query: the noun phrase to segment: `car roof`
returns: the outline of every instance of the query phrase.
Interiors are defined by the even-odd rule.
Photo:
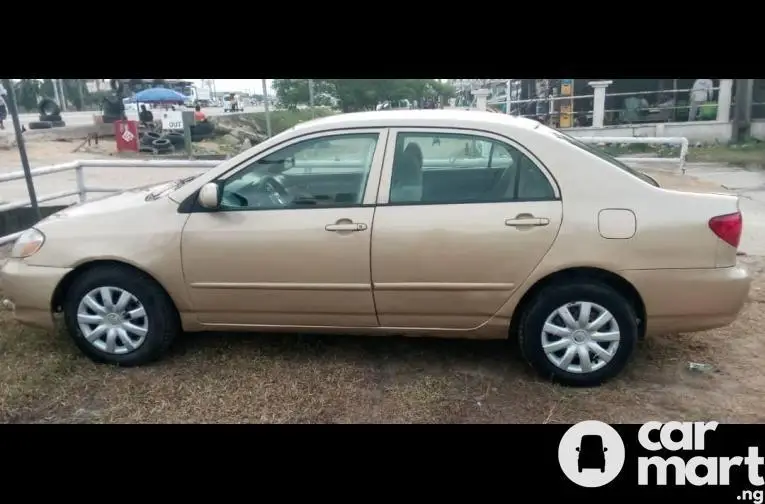
[[[338,114],[298,124],[295,129],[304,132],[312,130],[323,130],[338,127],[349,128],[347,127],[360,128],[423,126],[428,127],[453,127],[458,126],[492,130],[499,128],[513,128],[531,130],[538,128],[540,123],[534,120],[503,114],[472,110],[457,109],[407,110],[395,109],[391,110]]]

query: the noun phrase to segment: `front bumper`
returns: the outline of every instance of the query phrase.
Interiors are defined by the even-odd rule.
[[[55,328],[52,310],[52,303],[53,295],[60,282],[72,269],[66,268],[35,266],[28,265],[21,259],[8,259],[0,272],[0,285],[3,297],[7,299],[13,304],[14,314],[16,321],[50,330]]]

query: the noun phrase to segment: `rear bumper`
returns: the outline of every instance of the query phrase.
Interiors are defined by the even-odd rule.
[[[16,321],[50,330],[55,327],[51,303],[56,288],[65,275],[70,272],[70,268],[31,266],[18,259],[9,259],[5,264],[0,272],[0,285],[3,297],[9,299],[13,304]]]
[[[734,321],[747,301],[752,278],[746,268],[736,267],[705,269],[627,270],[621,272],[622,276],[636,287],[644,301],[647,315],[646,333],[653,334],[700,331],[725,326]]]

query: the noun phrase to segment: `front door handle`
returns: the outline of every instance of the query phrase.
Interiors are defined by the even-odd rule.
[[[325,226],[325,231],[336,232],[348,232],[363,231],[367,229],[367,225],[363,223],[338,223],[334,224],[330,224]]]
[[[517,217],[513,219],[505,219],[505,226],[516,227],[539,226],[546,226],[550,222],[548,218],[526,217]]]

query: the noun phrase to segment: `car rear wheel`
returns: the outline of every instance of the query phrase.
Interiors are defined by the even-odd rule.
[[[568,385],[594,386],[615,376],[624,369],[635,348],[638,332],[637,318],[631,304],[617,291],[606,285],[594,282],[547,286],[537,295],[524,313],[519,328],[519,340],[522,353],[531,366],[543,376]]]
[[[78,347],[94,361],[125,366],[136,366],[156,360],[165,352],[180,328],[176,311],[167,295],[155,281],[146,275],[126,267],[114,266],[99,266],[85,272],[74,280],[67,292],[64,307],[65,322],[69,333]]]

